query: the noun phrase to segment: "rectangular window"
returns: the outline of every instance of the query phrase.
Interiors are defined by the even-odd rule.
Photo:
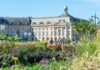
[[[63,31],[65,28],[66,27],[62,27]]]
[[[65,20],[62,21],[65,22]]]
[[[48,30],[48,28],[45,29]]]
[[[57,30],[57,27],[55,27],[54,30]]]
[[[52,26],[51,29],[52,30],[53,30]]]
[[[43,29],[44,31],[44,26]]]
[[[37,28],[34,29],[37,30]]]
[[[39,32],[41,28],[38,28],[38,30]]]
[[[34,31],[34,28],[32,28],[32,31]],[[24,31],[24,28],[23,29]]]

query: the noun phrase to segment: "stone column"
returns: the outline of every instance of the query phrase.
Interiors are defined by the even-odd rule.
[[[49,41],[51,39],[50,32],[51,34],[50,26],[48,29],[48,33]]]
[[[72,40],[72,26],[70,22],[69,28],[70,26],[69,33],[70,33],[69,36],[70,40]]]
[[[65,26],[65,30],[64,33],[65,31],[64,36],[66,40],[67,38],[67,26]]]
[[[44,30],[44,42],[46,40],[47,36],[47,27],[45,27]]]
[[[62,34],[63,36],[62,31],[63,30],[61,26],[60,31],[61,31],[60,35],[62,39]]]
[[[57,29],[57,41],[59,37],[58,36],[58,26]]]

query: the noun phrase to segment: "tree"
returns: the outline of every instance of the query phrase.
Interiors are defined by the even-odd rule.
[[[4,41],[7,42],[12,45],[13,43],[21,39],[19,38],[11,37],[0,34],[0,41]]]
[[[73,27],[77,33],[81,36],[81,38],[85,36],[86,37],[90,39],[92,37],[94,37],[92,36],[96,33],[97,27],[95,24],[89,21],[80,21],[80,23],[75,23],[74,21],[73,26]]]

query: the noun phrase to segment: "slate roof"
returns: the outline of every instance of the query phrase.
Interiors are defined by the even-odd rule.
[[[18,24],[23,25],[30,25],[31,23],[31,19],[30,18],[20,17],[0,17],[0,24],[13,25],[20,25]]]

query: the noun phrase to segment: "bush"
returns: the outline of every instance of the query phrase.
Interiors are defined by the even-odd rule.
[[[39,47],[47,47],[47,45],[48,41],[42,41],[40,42],[34,42],[35,45]]]

